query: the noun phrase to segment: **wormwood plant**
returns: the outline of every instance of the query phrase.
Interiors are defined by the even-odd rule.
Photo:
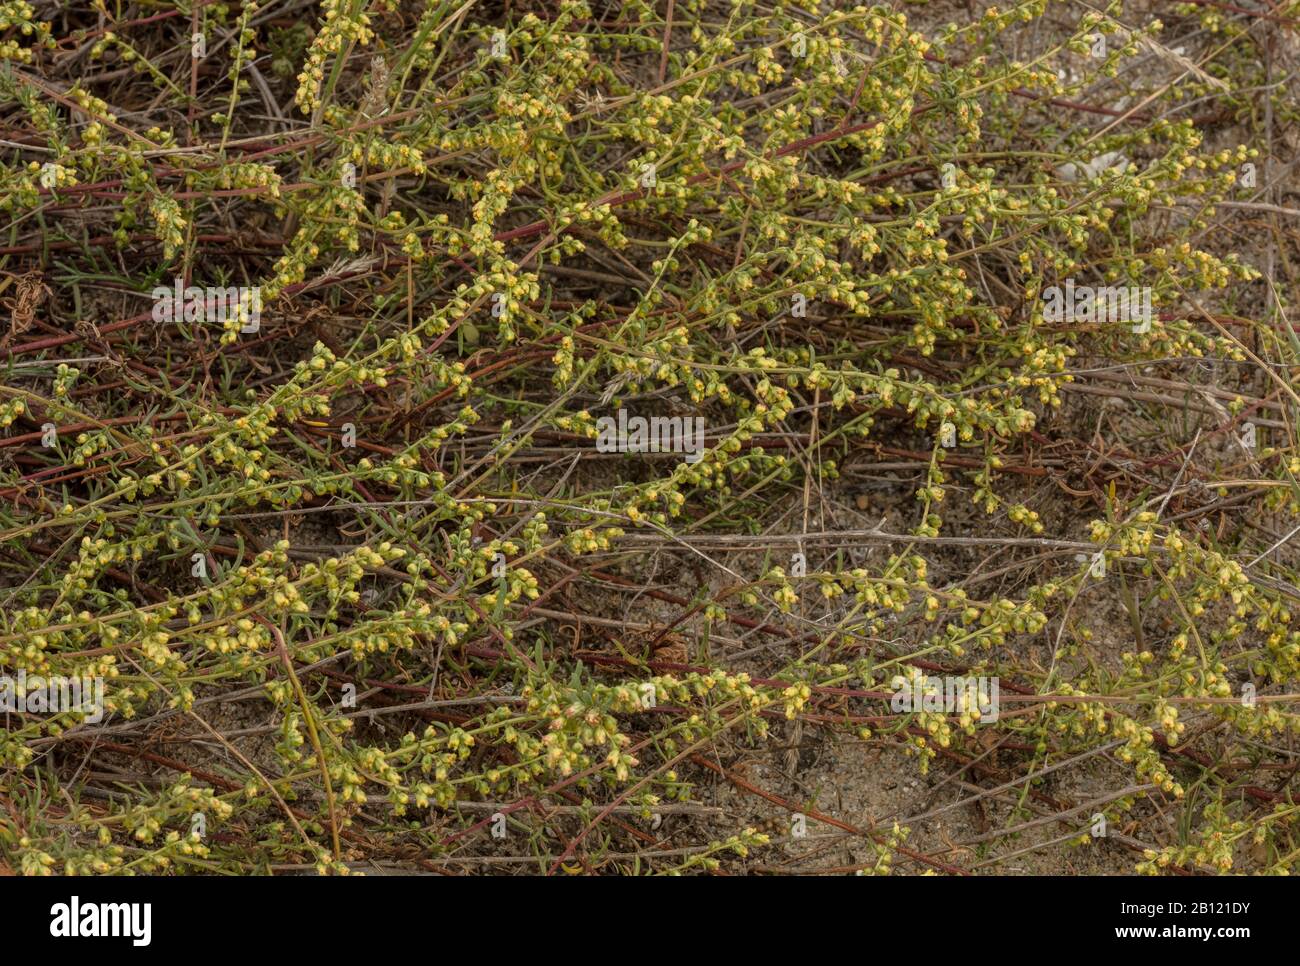
[[[104,679],[103,720],[75,711],[10,713],[1,742],[0,858],[14,871],[88,873],[415,869],[668,873],[818,867],[832,831],[859,871],[998,871],[1004,856],[1040,848],[1054,867],[1112,860],[1118,869],[1289,872],[1300,856],[1293,789],[1300,628],[1294,628],[1296,490],[1294,272],[1279,221],[1279,133],[1294,123],[1294,99],[1255,54],[1295,44],[1296,4],[1259,23],[1229,5],[1050,4],[1043,0],[950,13],[822,3],[514,4],[324,0],[306,14],[291,3],[97,4],[40,23],[30,3],[0,2],[0,84],[7,133],[0,165],[5,376],[0,389],[0,673]],[[906,754],[917,774],[959,769],[995,832],[963,847],[906,816],[859,811],[818,827],[857,765],[796,782],[800,743],[814,733],[844,754]],[[697,463],[671,453],[597,453],[597,419],[618,411],[706,418],[708,448]],[[974,707],[893,712],[890,694],[927,674],[997,677],[1003,703],[995,722]],[[263,313],[154,321],[152,291],[177,281],[200,290],[258,290]],[[1141,325],[1086,307],[1046,318],[1047,289],[1075,285],[1149,289],[1155,313]],[[746,762],[787,752],[765,788]],[[1040,816],[1073,845],[1036,844]]]

